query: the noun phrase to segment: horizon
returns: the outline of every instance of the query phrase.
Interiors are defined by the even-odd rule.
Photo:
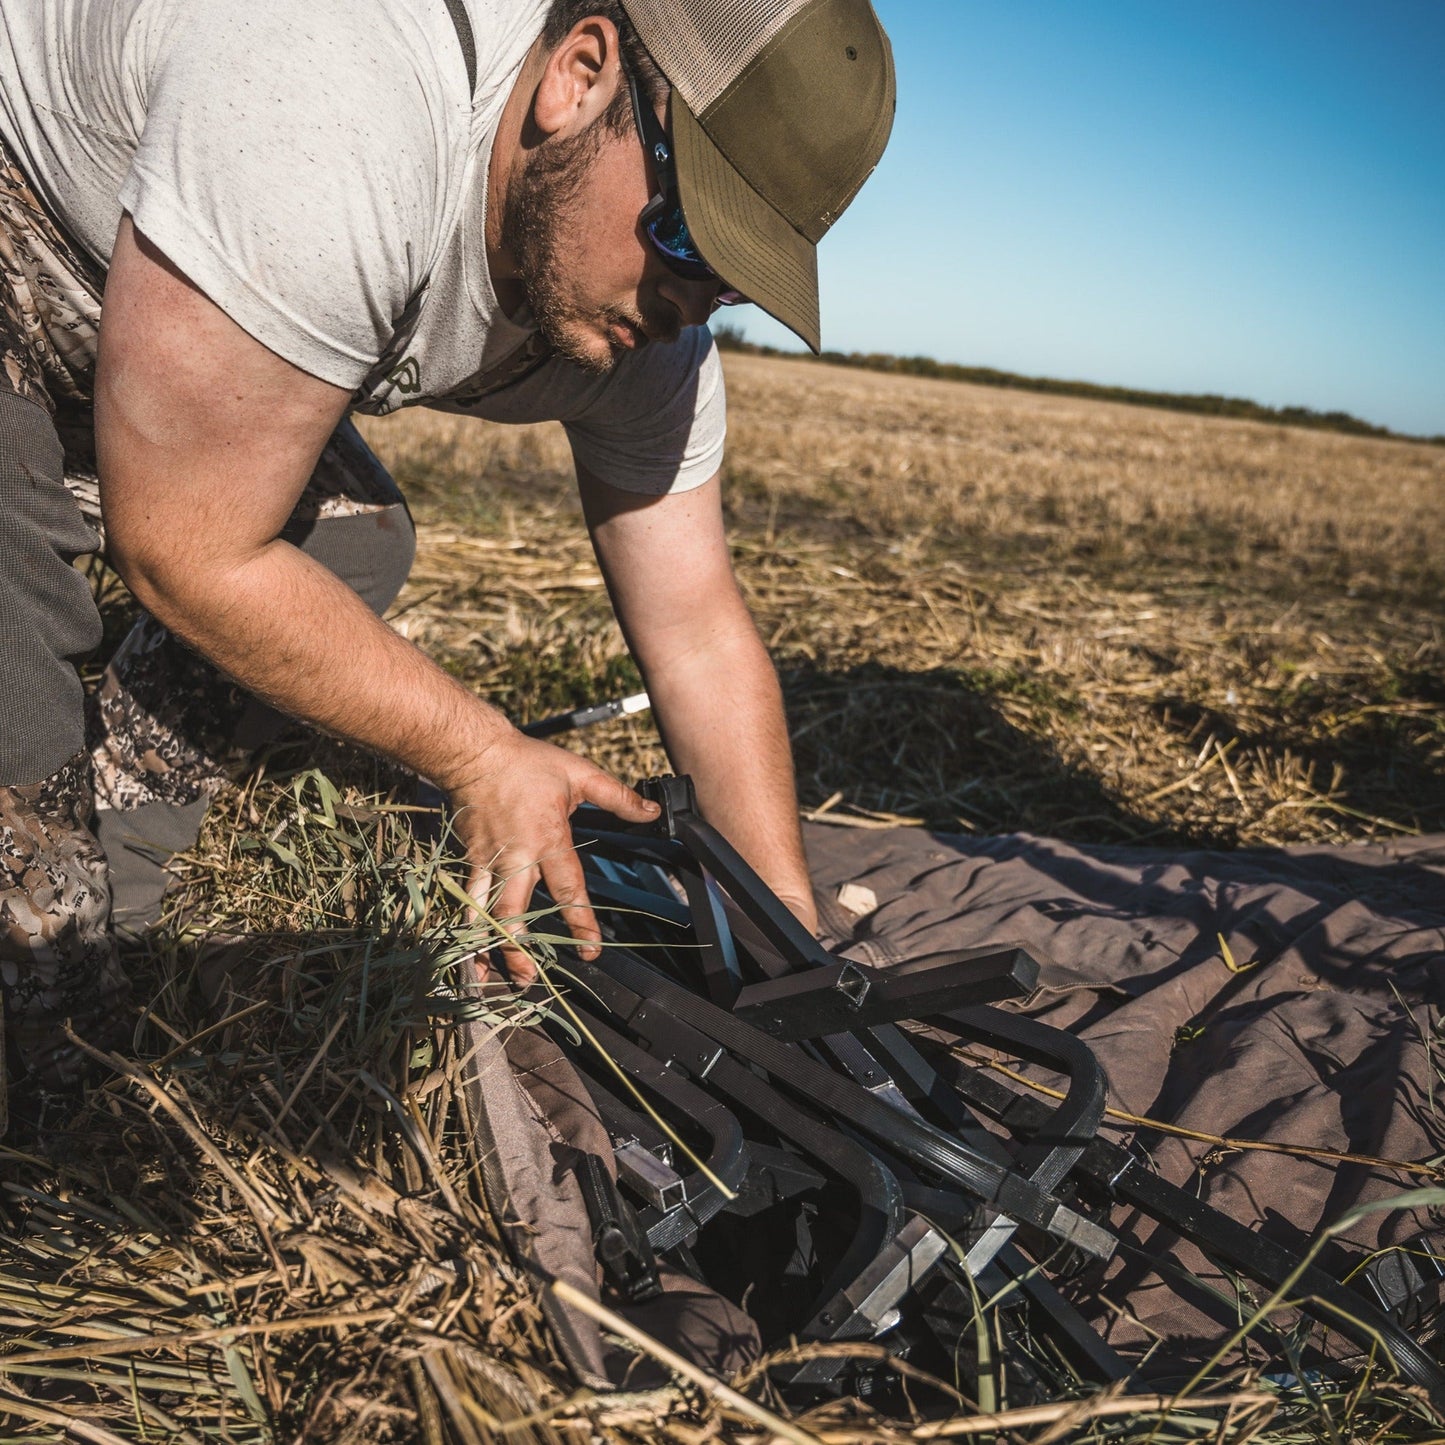
[[[1216,414],[1223,420],[1259,420],[1417,444],[1445,446],[1445,434],[1415,434],[1384,427],[1345,411],[1324,412],[1295,403],[1274,407],[1245,396],[1222,393],[1179,393],[1096,382],[1085,379],[1028,374],[948,361],[920,353],[841,351],[828,347],[815,355],[783,328],[778,328],[792,345],[753,340],[729,320],[712,317],[710,328],[719,349],[819,365],[832,365],[904,377],[1073,396],[1079,399],[1180,411],[1193,415],[1216,415],[1211,409],[1186,403],[1219,402],[1258,411],[1262,416],[1242,416],[1223,409]],[[913,363],[939,368],[942,374],[913,369]],[[1355,422],[1370,430],[1356,430]]]
[[[971,0],[873,0],[895,47],[899,105],[892,139],[877,172],[819,248],[824,349],[915,356],[1024,376],[1341,412],[1414,438],[1445,435],[1445,110],[1438,77],[1445,72],[1445,7],[1430,0],[1388,0],[1366,12],[1337,0],[1220,0],[1205,13],[1124,0],[1078,8],[991,8]],[[798,340],[754,307],[725,316],[751,342],[797,352]]]

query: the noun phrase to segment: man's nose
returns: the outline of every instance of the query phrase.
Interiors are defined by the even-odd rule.
[[[714,280],[688,280],[669,272],[659,287],[661,294],[675,307],[681,316],[683,325],[694,326],[705,324],[712,312],[719,290],[719,283]]]

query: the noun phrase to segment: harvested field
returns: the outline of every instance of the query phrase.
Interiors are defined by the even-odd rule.
[[[908,818],[965,830],[1027,829],[1075,838],[1240,845],[1355,838],[1445,828],[1445,554],[1445,449],[743,356],[730,355],[731,443],[726,492],[737,571],[788,690],[804,805],[842,816]],[[403,605],[407,631],[454,671],[525,719],[619,692],[635,683],[580,527],[561,430],[485,433],[457,418],[418,413],[371,426],[369,435],[417,500],[423,550]],[[576,744],[628,777],[663,765],[645,722],[578,738]]]
[[[1204,1401],[1162,1423],[1159,1402],[1093,1399],[986,1420],[965,1400],[950,1423],[882,1422],[851,1401],[790,1422],[758,1417],[706,1382],[604,1400],[573,1389],[553,1353],[529,1283],[505,1258],[481,1196],[448,1021],[456,960],[489,934],[460,924],[443,848],[417,837],[393,774],[335,744],[282,744],[216,809],[167,928],[129,951],[139,999],[132,1063],[112,1059],[113,1080],[54,1122],[47,1146],[0,1147],[0,1440],[450,1442],[826,1439],[839,1445],[938,1438],[1095,1441],[1440,1439],[1441,1423],[1421,1400],[1364,1375],[1354,1395],[1277,1394],[1223,1366]],[[1234,845],[1361,839],[1445,829],[1445,449],[728,355],[733,432],[726,492],[738,574],[786,683],[805,808],[862,827],[906,820],[976,831],[1028,829],[1082,840]],[[583,532],[559,429],[496,430],[437,414],[412,413],[365,427],[414,502],[422,548],[395,622],[445,666],[524,720],[636,688]],[[581,733],[571,742],[627,778],[664,767],[644,717]],[[110,589],[109,632],[119,631],[127,603]]]

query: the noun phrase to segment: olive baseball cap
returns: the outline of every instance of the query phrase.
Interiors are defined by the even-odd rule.
[[[875,168],[890,134],[895,106],[895,77],[890,44],[868,0],[621,0],[643,44],[671,86],[670,124],[680,199],[692,240],[708,264],[732,286],[796,333],[816,353],[820,348],[816,245]]]

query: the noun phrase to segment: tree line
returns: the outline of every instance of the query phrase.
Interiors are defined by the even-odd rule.
[[[1043,377],[1032,377],[990,368],[942,362],[928,356],[900,356],[888,353],[825,351],[815,358],[810,353],[786,351],[748,341],[736,326],[714,323],[712,334],[720,349],[751,354],[830,364],[874,371],[1168,409],[1185,412],[1320,429],[1363,436],[1421,442],[1445,447],[1445,435],[1413,436],[1372,424],[1341,410],[1324,412],[1301,406],[1272,407],[1244,399],[1212,394],[1172,393]]]

